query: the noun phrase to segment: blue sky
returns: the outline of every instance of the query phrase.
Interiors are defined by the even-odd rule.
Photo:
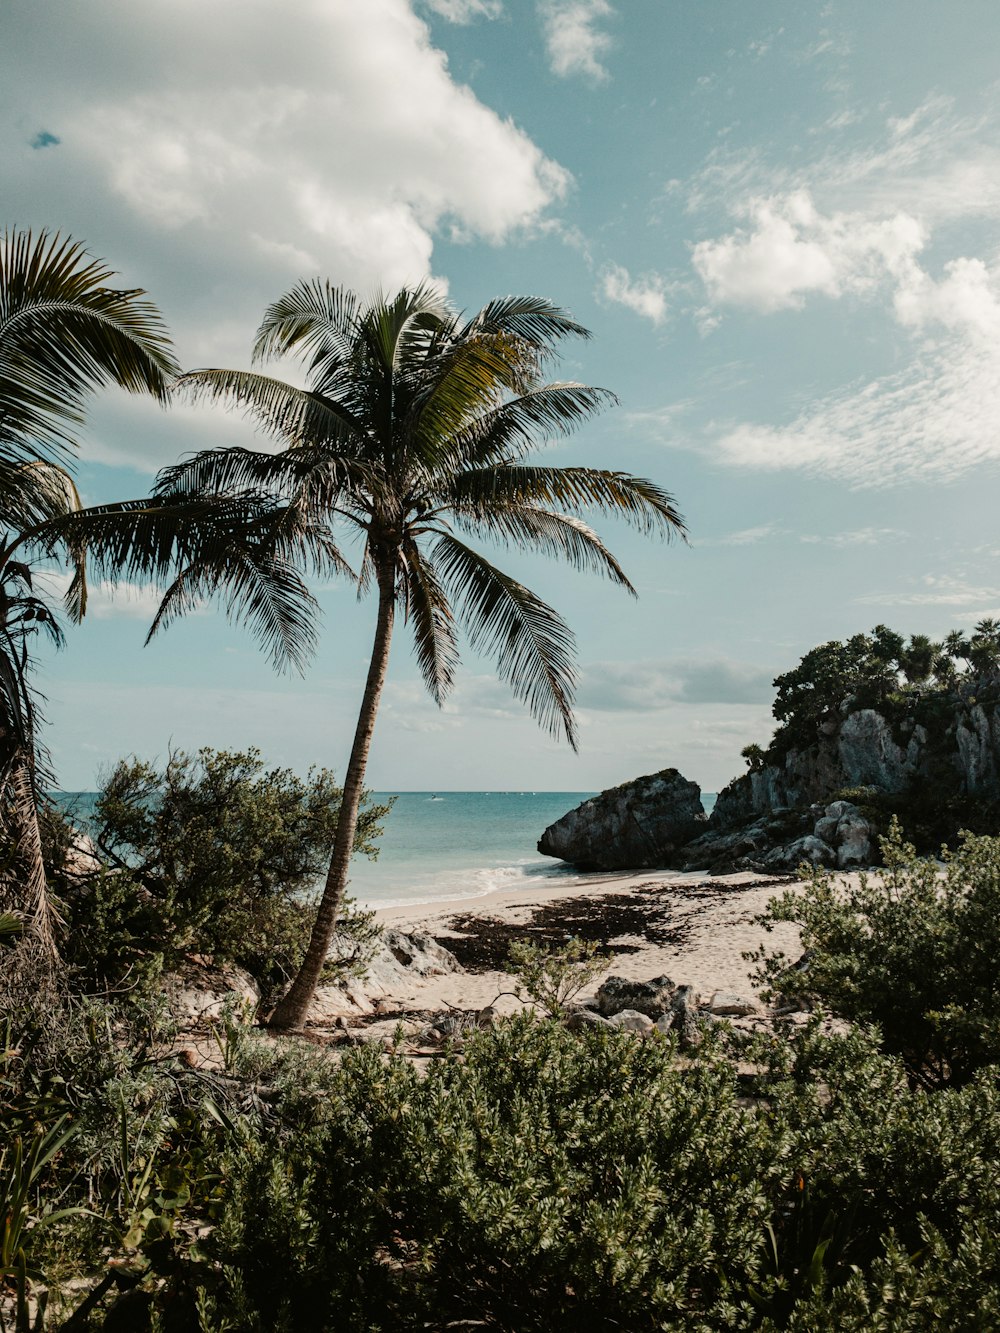
[[[285,0],[7,1],[0,61],[0,157],[5,225],[59,228],[82,240],[161,304],[183,365],[245,365],[262,308],[300,278],[321,274],[364,291],[432,277],[465,309],[505,292],[542,293],[572,311],[594,338],[569,350],[560,373],[614,389],[622,403],[550,452],[551,460],[624,468],[666,484],[689,520],[691,547],[655,545],[611,524],[601,527],[641,592],[637,603],[604,584],[538,561],[507,564],[564,612],[579,637],[581,754],[548,740],[471,652],[460,685],[443,713],[424,698],[405,637],[399,639],[369,773],[374,787],[595,789],[671,764],[712,791],[741,769],[740,747],[770,735],[771,680],[815,644],[885,622],[905,632],[943,633],[1000,611],[1000,537],[996,524],[1000,417],[1000,91],[995,62],[1000,19],[994,0],[805,4],[793,0]],[[119,754],[163,755],[169,746],[258,746],[272,763],[343,767],[365,670],[372,613],[344,586],[319,590],[325,616],[320,651],[305,678],[276,678],[250,641],[210,607],[143,648],[154,589],[105,588],[63,652],[42,662],[55,759],[64,786],[83,789]],[[195,448],[247,442],[247,427],[223,414],[102,395],[82,437],[79,478],[88,500],[143,494],[157,467]]]

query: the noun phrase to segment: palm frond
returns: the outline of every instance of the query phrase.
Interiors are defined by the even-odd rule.
[[[304,443],[313,447],[326,443],[344,448],[364,437],[364,428],[347,406],[332,399],[259,373],[218,369],[199,369],[184,373],[176,380],[175,391],[195,403],[217,403],[236,408],[252,419],[271,437],[287,445]]]
[[[449,324],[453,319],[453,313],[441,294],[431,283],[423,282],[412,288],[401,288],[392,299],[380,295],[371,302],[358,319],[358,330],[377,366],[391,374],[403,370],[415,347],[423,350],[442,324]]]
[[[617,404],[617,398],[611,391],[572,382],[551,382],[528,390],[481,413],[461,426],[447,442],[440,460],[441,470],[487,466],[499,463],[514,464],[548,438],[568,435],[586,420],[605,408]]]
[[[524,341],[545,358],[555,351],[557,343],[567,337],[591,338],[590,331],[570,318],[566,312],[546,299],[533,296],[510,296],[490,300],[469,322],[463,334],[498,333]]]
[[[672,496],[653,482],[621,472],[583,467],[551,467],[515,465],[468,469],[437,489],[437,500],[471,517],[493,508],[521,504],[555,506],[569,512],[589,509],[622,519],[646,534],[661,532],[669,539],[677,535],[686,540],[686,527]]]
[[[11,464],[0,460],[0,517],[5,525],[18,533],[48,519],[82,508],[79,493],[69,473],[56,464],[39,460]]]
[[[441,705],[452,688],[459,658],[454,619],[448,599],[432,561],[423,554],[414,541],[406,539],[402,551],[405,562],[404,583],[408,618],[412,626],[415,655],[425,685],[437,704]]]
[[[102,262],[90,259],[79,243],[43,232],[11,231],[0,237],[0,439],[21,444],[27,457],[56,457],[73,443],[73,429],[81,422],[83,400],[92,389],[111,382],[130,392],[150,393],[164,402],[170,380],[178,369],[172,355],[169,338],[159,313],[142,291],[116,289],[106,285],[115,275]]]
[[[497,409],[507,394],[526,392],[536,376],[535,358],[530,348],[498,335],[484,335],[453,342],[439,352],[432,366],[421,366],[414,376],[416,386],[407,420],[407,433],[420,458],[428,463],[448,455],[453,437],[472,428],[479,418]]]
[[[166,496],[88,508],[38,526],[30,535],[31,544],[51,554],[64,546],[73,557],[119,579],[169,581],[168,599],[153,628],[163,625],[204,597],[223,595],[227,612],[269,650],[276,663],[301,669],[315,642],[316,604],[295,567],[308,561],[324,572],[336,565],[337,554],[326,530],[310,523],[295,507],[274,505],[259,494],[192,497]]]
[[[254,340],[253,357],[255,363],[299,349],[324,363],[329,359],[346,360],[351,358],[360,301],[354,292],[318,278],[301,282],[267,308]]]
[[[146,637],[147,644],[162,629],[181,616],[195,609],[204,601],[222,592],[227,613],[235,623],[246,626],[253,637],[267,650],[276,669],[293,668],[301,674],[315,649],[320,608],[296,569],[284,560],[229,551],[224,558],[188,567],[181,572],[166,591]]]
[[[524,550],[535,550],[568,563],[576,569],[601,574],[636,597],[636,591],[620,564],[595,531],[578,517],[529,506],[511,506],[487,510],[477,515],[475,521],[464,521],[460,514],[454,520],[469,534],[488,534],[496,539]]]
[[[432,558],[467,630],[473,647],[495,656],[499,678],[508,682],[516,698],[527,704],[533,716],[553,736],[564,734],[572,747],[577,749],[577,734],[572,709],[576,678],[573,633],[558,614],[523,585],[496,568],[481,555],[449,534],[440,534],[433,547]]]
[[[367,516],[371,511],[369,496],[379,489],[379,480],[370,465],[323,447],[301,446],[272,455],[235,447],[206,451],[160,471],[154,487],[155,496],[198,497],[255,492],[296,507],[315,522],[331,522],[338,514],[349,517]],[[340,556],[334,561],[344,573],[346,564]]]

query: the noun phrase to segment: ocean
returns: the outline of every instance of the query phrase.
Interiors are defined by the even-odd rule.
[[[595,793],[581,792],[438,792],[374,792],[377,803],[395,796],[395,803],[386,821],[377,861],[357,857],[352,864],[350,892],[360,904],[381,908],[478,897],[496,890],[517,890],[546,882],[574,885],[584,878],[570,866],[537,853],[536,844],[544,828]],[[76,813],[77,822],[84,827],[93,807],[95,793],[55,793],[59,802]],[[707,812],[714,806],[714,794],[704,793],[702,799]]]

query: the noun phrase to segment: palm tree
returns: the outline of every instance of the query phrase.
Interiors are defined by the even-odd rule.
[[[539,551],[602,574],[634,594],[622,567],[578,511],[587,509],[620,516],[646,533],[684,534],[683,522],[670,495],[653,483],[619,471],[538,465],[527,458],[536,445],[573,428],[615,398],[607,391],[571,382],[546,383],[543,372],[563,339],[588,333],[547,301],[531,297],[498,298],[467,320],[426,285],[363,304],[355,294],[319,280],[301,283],[267,309],[254,346],[254,362],[294,352],[306,359],[308,389],[256,372],[199,369],[178,381],[195,398],[240,408],[282,444],[277,454],[233,449],[205,452],[163,473],[161,485],[172,494],[209,495],[258,490],[302,511],[306,524],[341,528],[361,539],[358,589],[377,595],[376,631],[361,707],[345,777],[340,820],[310,943],[300,972],[270,1019],[277,1028],[300,1026],[318,983],[343,901],[364,777],[397,614],[412,627],[417,661],[428,690],[439,704],[451,688],[458,662],[458,622],[466,628],[471,645],[495,655],[499,674],[547,730],[577,744],[572,708],[575,677],[573,636],[553,608],[463,540],[469,534],[521,550]],[[347,572],[349,563],[339,550],[328,554]]]
[[[47,948],[52,940],[38,832],[34,703],[28,676],[28,640],[38,626],[58,637],[56,622],[45,602],[32,592],[29,566],[12,558],[11,543],[21,532],[80,505],[73,486],[59,465],[71,457],[75,430],[82,422],[86,398],[92,390],[107,382],[163,400],[176,367],[162,319],[140,290],[124,290],[108,285],[113,273],[100,261],[89,258],[81,245],[67,238],[14,230],[0,236],[0,522],[8,533],[0,576],[0,791],[2,814],[14,847],[20,904]]]
[[[202,598],[224,589],[227,612],[246,621],[279,663],[301,664],[312,646],[316,606],[297,570],[306,557],[328,572],[325,533],[309,531],[301,510],[290,512],[261,495],[155,497],[84,509],[67,469],[88,393],[106,382],[165,401],[176,367],[162,319],[141,291],[108,287],[112,272],[71,240],[13,231],[0,238],[0,822],[10,841],[8,865],[0,891],[51,957],[55,954],[52,910],[46,886],[38,818],[40,775],[48,776],[39,743],[37,696],[32,684],[31,644],[40,630],[60,644],[63,636],[49,599],[40,593],[32,572],[37,559],[66,559],[72,572],[64,601],[72,620],[81,620],[87,605],[86,567],[113,577],[156,579],[171,586],[149,634]]]

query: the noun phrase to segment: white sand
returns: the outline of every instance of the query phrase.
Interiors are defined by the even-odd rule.
[[[747,872],[719,877],[651,871],[587,876],[582,884],[499,892],[467,900],[384,909],[377,914],[381,924],[404,931],[424,931],[441,938],[450,934],[449,921],[457,915],[491,916],[512,923],[527,922],[535,909],[584,896],[622,895],[654,885],[649,898],[669,913],[668,926],[683,926],[683,941],[676,945],[657,945],[633,936],[626,941],[640,946],[638,952],[618,954],[609,961],[607,972],[638,980],[666,974],[677,984],[691,984],[704,998],[716,991],[752,994],[751,966],[742,955],[766,943],[769,950],[782,949],[794,959],[799,951],[798,929],[783,923],[769,933],[753,921],[771,898],[794,886],[793,882],[756,888],[752,884],[771,877]],[[511,977],[501,972],[451,974],[406,980],[404,993],[384,997],[398,1009],[436,1010],[451,1007],[468,1010],[496,1004],[501,1011],[519,1007],[516,1000],[501,993],[512,991]],[[695,896],[705,885],[716,891],[707,898]]]

